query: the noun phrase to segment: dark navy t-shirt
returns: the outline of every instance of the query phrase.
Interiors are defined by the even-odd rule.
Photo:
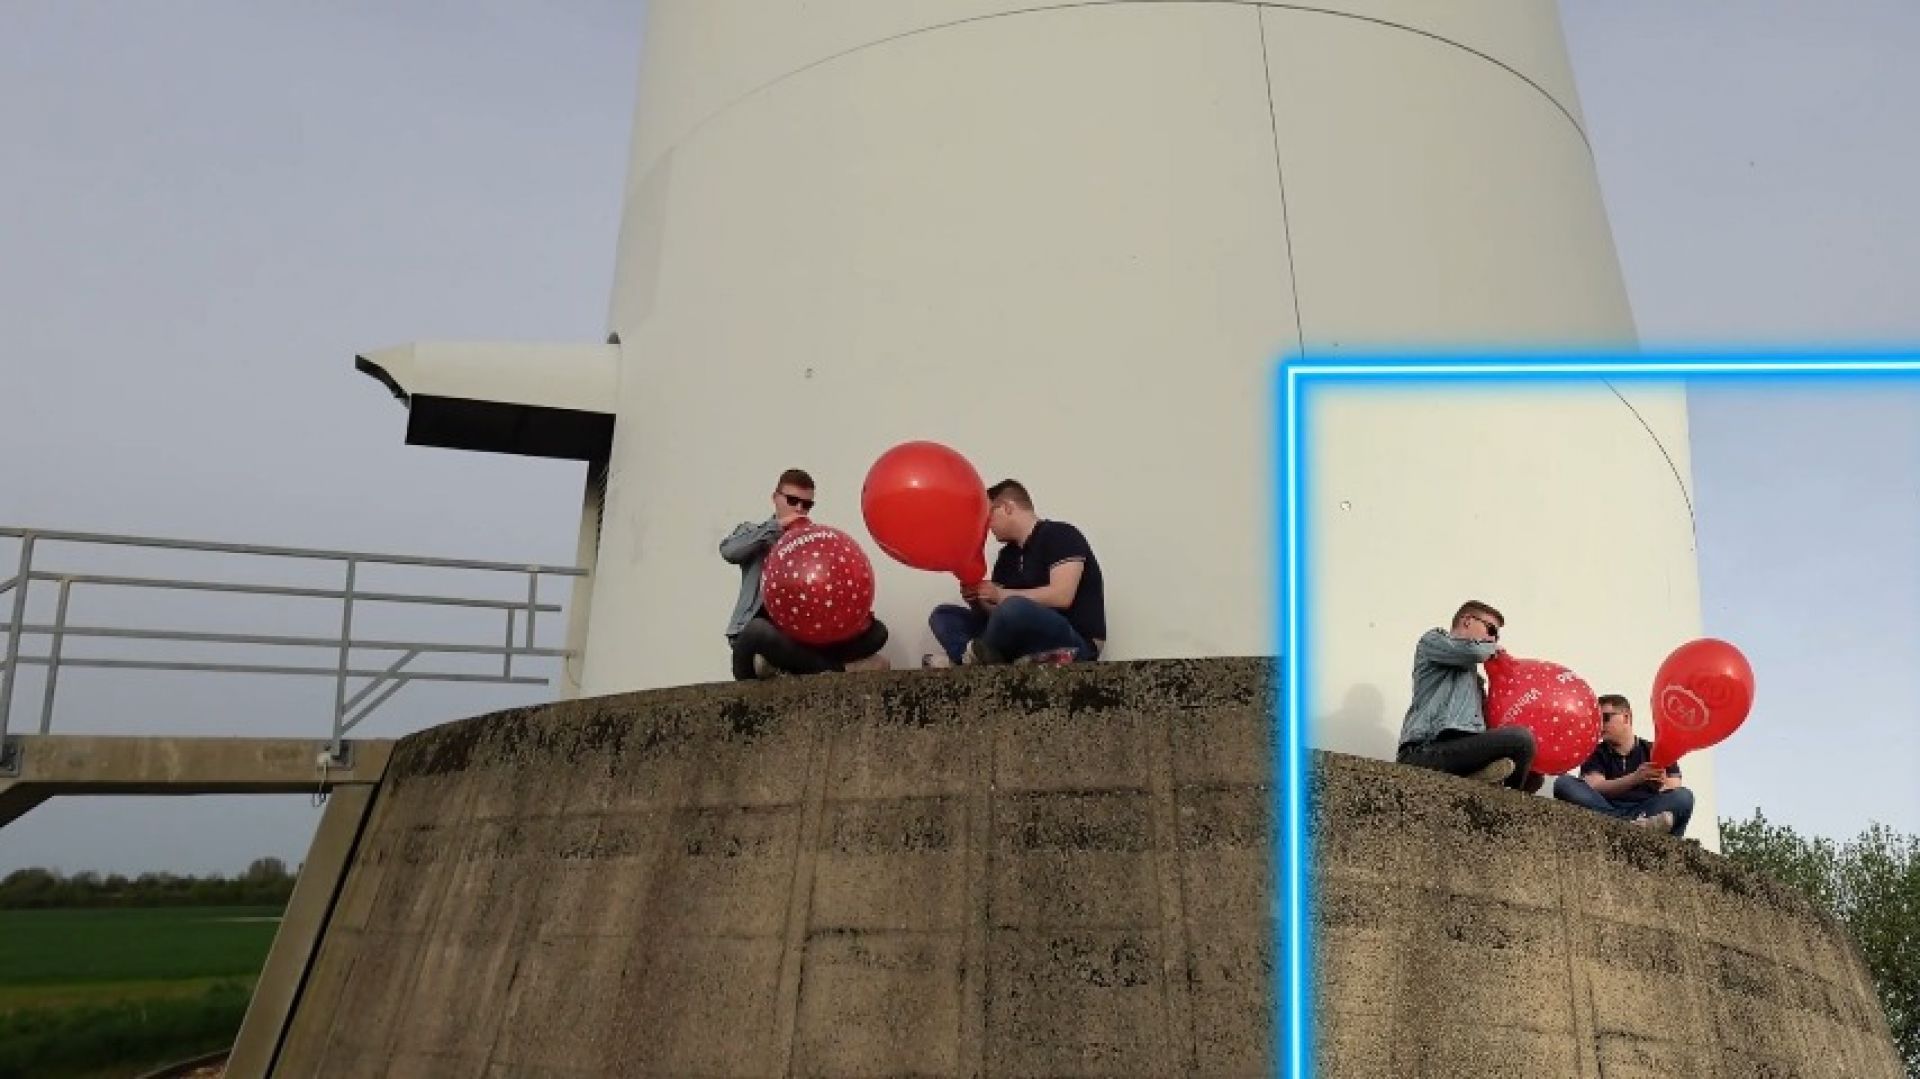
[[[1632,773],[1650,760],[1651,743],[1645,739],[1636,738],[1634,744],[1626,754],[1619,754],[1603,740],[1578,770],[1581,777],[1597,772],[1610,781]],[[1642,802],[1659,792],[1659,781],[1653,780],[1612,796],[1612,801],[1624,803]],[[1669,765],[1666,774],[1678,777],[1681,773],[1677,765]]]
[[[1073,603],[1062,613],[1088,643],[1106,638],[1103,578],[1099,564],[1083,534],[1073,525],[1058,521],[1040,520],[1029,535],[1024,547],[1006,543],[999,552],[991,576],[993,582],[1005,588],[1024,589],[1043,587],[1048,583],[1052,567],[1064,561],[1082,560],[1085,564]]]

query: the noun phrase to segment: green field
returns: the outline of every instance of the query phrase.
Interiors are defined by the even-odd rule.
[[[185,908],[0,911],[0,1045],[0,1079],[22,1076],[46,1077],[124,1075],[230,1044],[279,923],[276,908]]]

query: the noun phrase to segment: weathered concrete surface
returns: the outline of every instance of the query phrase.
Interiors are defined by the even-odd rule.
[[[326,741],[286,738],[172,737],[64,735],[28,735],[8,739],[17,749],[18,772],[0,780],[0,828],[55,795],[185,795],[312,792],[346,785],[379,783],[394,745],[391,740],[351,740],[350,766],[321,771],[316,757],[330,745]]]
[[[623,1074],[676,1076],[1077,1074],[1263,1076],[1269,1073],[1268,711],[1262,663],[1214,661],[1102,665],[1100,669],[904,672],[672,690],[571,702],[441,727],[401,742],[303,997],[277,1074],[290,1076]]]
[[[1265,1076],[1273,1073],[1269,665],[1255,660],[1203,660],[862,675],[682,689],[576,701],[451,724],[405,740],[398,748],[296,1009],[277,1075],[1046,1076]],[[1321,1075],[1388,1076],[1850,1075],[1898,1077],[1859,962],[1837,933],[1789,893],[1735,872],[1716,856],[1544,800],[1349,758],[1322,759]],[[1648,992],[1668,993],[1671,1004],[1638,1009]]]
[[[307,975],[359,839],[369,817],[377,789],[371,785],[347,785],[332,793],[309,847],[253,993],[246,1014],[222,1073],[224,1079],[256,1079],[268,1075],[282,1042],[299,990]]]
[[[1701,1079],[1904,1079],[1866,970],[1846,935],[1796,891],[1737,868],[1717,853],[1552,801],[1355,757],[1323,760],[1316,788],[1319,1075],[1325,1079],[1391,1076],[1474,1077],[1496,1075]]]

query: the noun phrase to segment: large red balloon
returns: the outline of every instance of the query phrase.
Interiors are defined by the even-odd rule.
[[[1600,740],[1601,722],[1596,695],[1584,680],[1563,666],[1546,661],[1514,658],[1503,651],[1485,664],[1487,683],[1486,721],[1489,729],[1517,725],[1532,730],[1537,747],[1530,770],[1547,775],[1562,773],[1578,766],[1590,756]]]
[[[963,584],[975,584],[987,577],[984,550],[990,508],[980,476],[967,459],[944,445],[916,440],[896,446],[884,453],[870,469],[862,489],[861,504],[866,526],[884,553],[913,568],[954,573]]]
[[[1652,711],[1655,735],[1652,761],[1656,764],[1675,764],[1686,752],[1715,745],[1733,733],[1748,718],[1756,686],[1752,670],[1745,656],[1730,643],[1716,639],[1701,639],[1686,643],[1672,653],[1657,671],[1652,692]]]
[[[871,622],[875,588],[872,565],[856,541],[844,532],[801,518],[790,524],[772,546],[762,569],[762,595],[771,622],[801,643],[818,646],[845,641],[865,631]]]

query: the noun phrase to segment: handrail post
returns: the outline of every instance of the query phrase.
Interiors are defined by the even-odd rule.
[[[331,755],[336,760],[341,757],[343,729],[346,710],[346,687],[351,641],[352,612],[357,568],[357,561],[349,558],[346,563],[346,575],[344,593],[335,705],[332,724]]]
[[[16,581],[4,671],[0,673],[0,743],[4,742],[8,732],[8,722],[25,622],[27,595],[30,585],[31,560],[36,536],[31,530],[22,533],[18,575]]]
[[[39,727],[39,734],[49,734],[54,704],[72,583],[71,579],[63,577],[60,582],[56,615],[52,633]]]
[[[537,595],[540,573],[539,566],[527,566],[528,578],[527,616],[525,630],[525,647],[531,650],[535,637],[535,620],[538,603]]]

